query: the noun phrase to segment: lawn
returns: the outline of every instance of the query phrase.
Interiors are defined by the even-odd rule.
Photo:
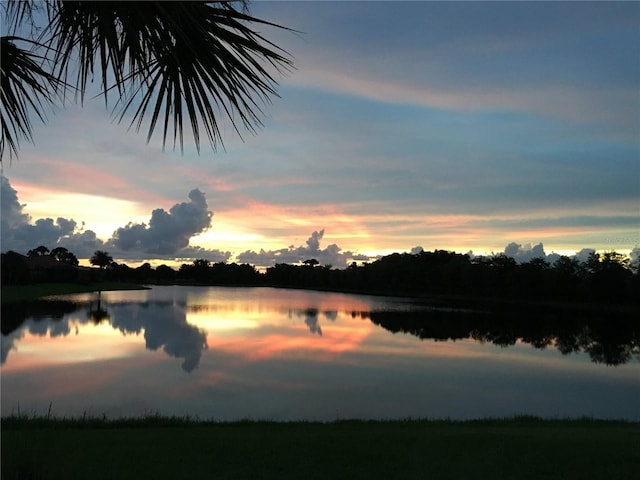
[[[220,423],[158,418],[119,421],[23,419],[15,418],[2,419],[2,479],[9,479],[206,479],[403,479],[520,479],[640,479],[640,423],[586,420],[544,420],[532,418],[466,421],[337,421],[328,423],[300,422],[281,423],[248,421]]]

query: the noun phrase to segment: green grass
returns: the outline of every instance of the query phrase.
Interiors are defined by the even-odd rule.
[[[12,285],[2,286],[1,295],[1,299],[2,303],[12,303],[22,301],[28,301],[47,296],[60,295],[98,291],[121,290],[134,290],[146,288],[136,284],[120,282],[97,282],[95,283],[41,283],[25,285]]]
[[[144,419],[127,420],[16,418],[2,420],[2,479],[36,478],[41,479],[180,479],[332,479],[568,479],[640,479],[640,423],[585,420],[544,420],[532,418],[466,421],[338,421],[329,423],[299,422],[282,423],[249,421],[221,423],[152,417]]]

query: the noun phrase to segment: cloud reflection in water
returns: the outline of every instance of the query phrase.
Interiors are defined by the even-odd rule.
[[[72,332],[79,333],[78,325],[84,326],[84,331],[92,324],[97,325],[106,321],[114,328],[127,335],[144,333],[145,345],[148,350],[157,350],[161,348],[167,355],[183,360],[182,369],[187,372],[191,372],[199,365],[202,353],[207,347],[206,332],[187,322],[185,306],[166,302],[120,303],[111,304],[98,300],[97,305],[93,302],[49,302],[50,309],[63,309],[64,315],[51,314],[30,316],[14,330],[2,336],[2,365],[6,362],[10,351],[16,349],[16,344],[27,334],[42,337],[66,337]],[[84,311],[85,315],[78,315],[79,311]],[[87,349],[92,349],[91,345],[87,345]],[[39,302],[38,308],[43,305]]]
[[[188,323],[186,317],[185,308],[172,304],[148,303],[139,305],[126,305],[128,311],[118,315],[121,306],[113,307],[114,317],[111,322],[112,326],[125,334],[138,333],[143,330],[147,350],[154,350],[162,349],[169,356],[183,359],[182,369],[187,372],[191,372],[198,366],[203,350],[207,348],[207,339],[204,331]]]
[[[637,419],[637,408],[638,336],[637,321],[604,317],[557,318],[532,311],[530,316],[506,312],[496,317],[426,305],[393,298],[339,295],[290,290],[183,287],[156,287],[148,292],[103,292],[101,306],[96,308],[96,296],[84,297],[71,306],[59,304],[60,312],[23,312],[27,319],[14,330],[3,330],[3,405],[45,411],[51,401],[59,414],[78,415],[88,408],[111,415],[156,412],[169,415],[194,415],[224,419],[257,418],[286,420],[352,418],[401,418],[422,416],[462,418],[518,414],[618,416]],[[591,355],[597,345],[606,355]],[[88,313],[101,311],[98,321]],[[18,350],[6,359],[11,347]],[[182,361],[181,371],[174,359]]]

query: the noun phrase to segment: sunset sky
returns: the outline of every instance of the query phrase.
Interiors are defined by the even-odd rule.
[[[182,153],[169,145],[163,153],[159,134],[146,145],[146,132],[127,131],[128,122],[115,123],[99,97],[81,107],[71,104],[52,112],[46,125],[34,123],[35,145],[23,143],[17,159],[3,161],[2,200],[2,250],[26,251],[37,246],[64,246],[83,259],[98,249],[106,250],[116,259],[130,263],[154,260],[154,264],[202,258],[267,266],[277,262],[291,263],[313,257],[337,267],[375,255],[411,251],[416,247],[481,253],[574,253],[586,248],[628,252],[640,245],[640,2],[537,3],[327,2],[253,2],[252,15],[295,29],[296,33],[264,27],[261,32],[292,55],[296,69],[279,79],[279,97],[264,107],[263,126],[255,135],[245,131],[241,140],[228,124],[223,131],[225,146],[214,153],[205,143],[199,155],[191,142]]]

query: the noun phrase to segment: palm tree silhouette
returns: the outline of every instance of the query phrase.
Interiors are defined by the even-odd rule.
[[[94,255],[90,259],[90,264],[99,266],[102,270],[113,262],[113,258],[107,252],[98,250],[94,252]]]
[[[89,82],[99,76],[104,102],[108,105],[110,93],[116,95],[113,111],[119,122],[128,112],[134,112],[129,127],[139,131],[144,118],[150,117],[147,136],[149,142],[159,122],[162,127],[163,148],[168,138],[183,151],[185,122],[190,125],[196,147],[199,151],[201,134],[206,135],[213,149],[222,142],[218,116],[227,117],[239,134],[239,124],[252,132],[261,125],[261,104],[268,103],[272,96],[277,96],[275,73],[286,73],[293,65],[288,54],[255,30],[254,25],[290,29],[250,16],[247,2],[164,2],[160,1],[130,2],[121,1],[81,2],[58,0],[8,0],[4,6],[10,35],[1,37],[1,93],[2,138],[0,144],[0,162],[7,146],[10,156],[17,155],[20,138],[33,142],[30,112],[45,121],[45,108],[60,98],[65,99],[70,89],[82,104]],[[28,30],[39,33],[27,38],[19,35]],[[43,18],[46,25],[38,25],[38,20]]]

